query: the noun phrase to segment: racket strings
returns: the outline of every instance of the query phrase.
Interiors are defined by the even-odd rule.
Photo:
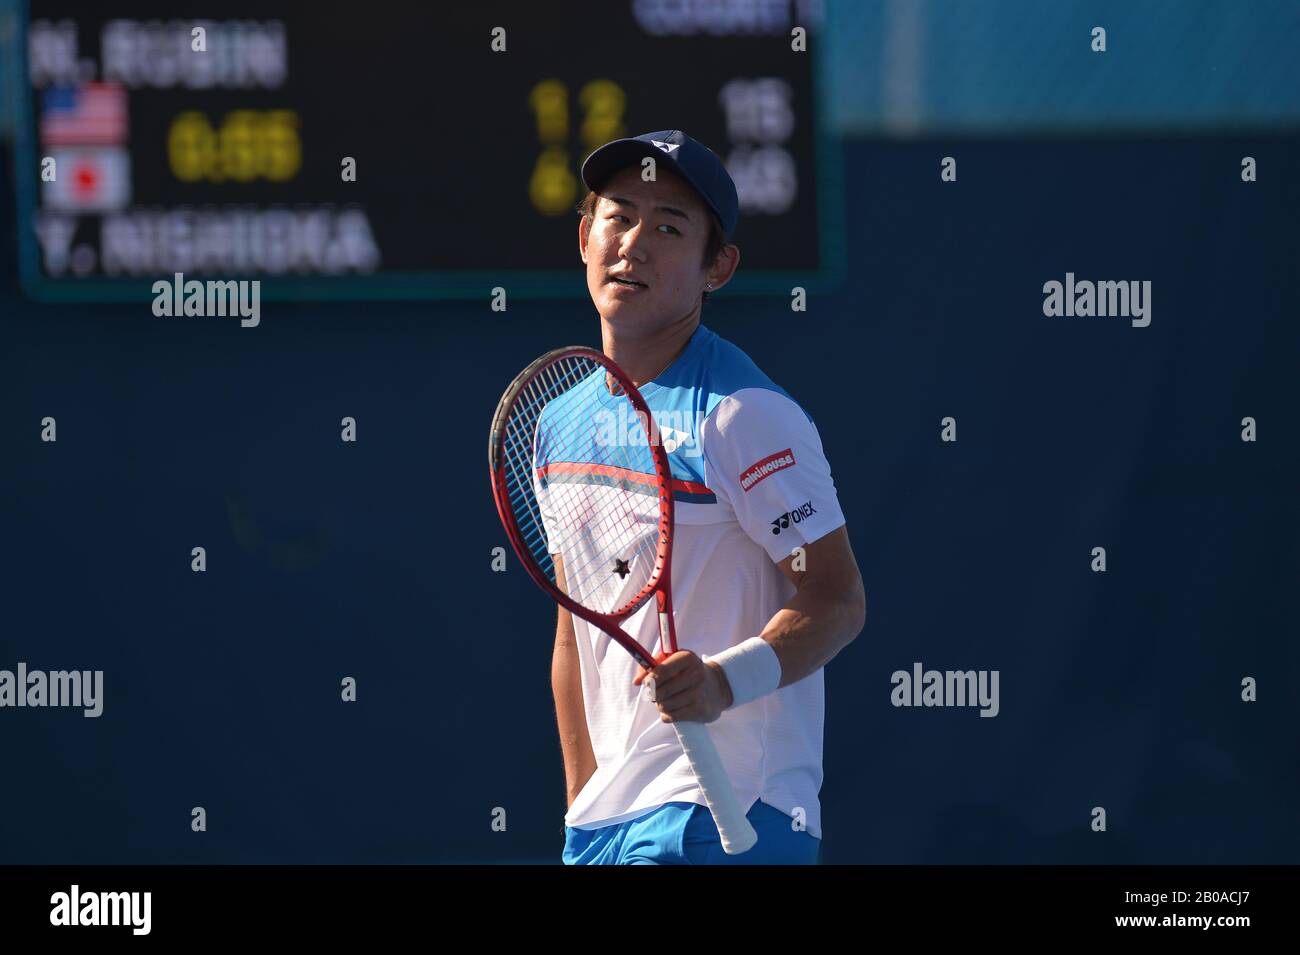
[[[600,613],[611,613],[625,605],[645,588],[656,569],[660,507],[658,484],[646,438],[646,425],[626,398],[609,394],[603,365],[591,359],[569,356],[544,367],[521,389],[509,409],[502,440],[507,496],[516,526],[531,556],[554,583],[560,583],[551,553],[562,554],[564,587],[574,600]]]
[[[565,482],[565,472],[546,477],[543,496],[553,507],[552,524],[563,538],[569,532],[578,532],[565,566],[566,585],[576,600],[607,613],[638,591],[649,577],[652,546],[643,533],[636,535],[638,516],[621,475],[607,473],[611,470],[636,473],[638,465],[649,467],[649,462],[638,462],[627,445],[617,441],[590,442],[590,436],[580,432],[595,430],[598,410],[593,404],[574,401],[566,408],[557,405],[538,429],[538,470],[551,467],[545,457],[547,448],[574,450],[588,437],[588,454],[556,454],[554,464],[572,464],[575,457],[590,465],[574,485]],[[565,371],[598,388],[604,369],[595,362],[581,363],[568,359]],[[593,483],[609,477],[614,484]],[[559,383],[568,384],[567,376]]]

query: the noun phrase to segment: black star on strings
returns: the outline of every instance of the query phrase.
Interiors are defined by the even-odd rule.
[[[618,574],[621,579],[625,579],[630,572],[627,560],[617,559],[615,561],[614,573]]]

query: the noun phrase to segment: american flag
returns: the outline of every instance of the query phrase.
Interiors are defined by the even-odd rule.
[[[126,88],[116,83],[87,83],[77,87],[58,87],[46,90],[43,97],[40,124],[40,137],[45,146],[110,145],[125,143],[128,137]]]

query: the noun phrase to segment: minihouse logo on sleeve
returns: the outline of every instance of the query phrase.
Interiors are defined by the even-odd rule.
[[[795,464],[795,460],[791,449],[787,448],[763,459],[748,467],[738,478],[743,491],[747,493],[753,487],[772,474]]]

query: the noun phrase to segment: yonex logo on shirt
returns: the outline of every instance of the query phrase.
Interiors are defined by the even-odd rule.
[[[795,464],[795,460],[791,449],[787,448],[757,462],[749,467],[739,476],[739,482],[744,492],[748,492],[751,488],[771,474]]]
[[[771,522],[773,535],[779,535],[783,529],[787,529],[791,522],[798,523],[817,513],[811,501],[809,501],[787,512]]]

